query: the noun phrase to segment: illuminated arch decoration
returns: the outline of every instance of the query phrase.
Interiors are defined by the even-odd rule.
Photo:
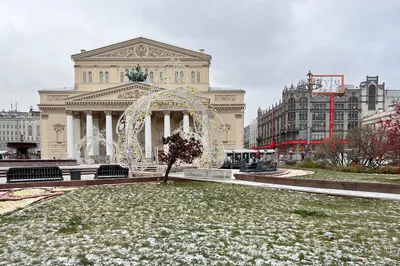
[[[225,125],[215,109],[210,104],[208,98],[201,97],[196,90],[185,85],[185,81],[180,78],[176,88],[162,89],[164,84],[173,84],[175,80],[175,72],[180,73],[182,66],[179,59],[173,58],[170,61],[166,62],[164,72],[164,79],[152,85],[151,91],[140,98],[125,111],[118,121],[116,129],[118,136],[118,147],[117,162],[127,167],[132,171],[142,171],[146,169],[147,165],[144,150],[141,146],[139,139],[140,134],[145,128],[145,121],[147,116],[151,116],[154,111],[187,111],[192,121],[192,126],[187,133],[183,132],[183,121],[180,122],[180,127],[174,131],[179,132],[186,138],[193,137],[201,141],[203,148],[203,156],[194,162],[196,166],[204,168],[218,168],[222,166],[224,159],[224,148],[221,139],[226,130]]]
[[[84,164],[88,165],[95,164],[93,157],[89,152],[91,150],[96,146],[100,148],[102,146],[106,147],[109,146],[111,151],[111,154],[109,158],[109,163],[118,163],[117,157],[118,151],[119,153],[119,148],[115,142],[107,143],[106,138],[104,132],[99,130],[97,127],[93,126],[93,137],[89,138],[88,139],[86,135],[74,145],[73,158],[77,160],[78,164]],[[89,141],[89,146],[86,145]]]

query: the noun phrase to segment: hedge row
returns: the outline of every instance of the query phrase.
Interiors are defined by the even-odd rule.
[[[359,165],[341,166],[333,166],[326,162],[315,162],[310,160],[306,160],[304,161],[296,164],[297,167],[306,168],[310,168],[327,169],[337,171],[347,172],[360,173],[383,174],[400,174],[400,168],[395,166],[389,166],[371,167],[367,167],[363,165],[357,164]]]

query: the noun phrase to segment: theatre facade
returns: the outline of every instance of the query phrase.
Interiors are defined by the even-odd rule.
[[[209,73],[211,61],[211,56],[205,53],[203,49],[193,51],[141,37],[89,51],[84,50],[71,56],[74,63],[74,87],[69,89],[44,89],[39,91],[40,97],[39,109],[41,113],[40,117],[41,149],[42,158],[73,158],[76,144],[85,136],[94,136],[96,128],[104,133],[108,142],[117,140],[116,128],[118,119],[129,106],[156,87],[161,90],[182,86],[182,80],[186,81],[184,85],[196,89],[201,97],[207,98],[225,123],[226,128],[221,137],[225,149],[243,149],[244,108],[244,90],[236,89],[223,89],[209,86]],[[146,119],[147,125],[140,138],[142,149],[148,159],[154,158],[156,152],[163,149],[161,139],[172,132],[182,124],[185,130],[190,130],[192,123],[188,110],[180,109],[172,104],[163,106]],[[125,75],[125,70],[135,68],[138,64],[148,71],[147,82],[130,82]],[[112,152],[104,145],[95,145],[91,151],[94,158],[101,162]],[[179,67],[168,67],[170,62],[179,62]]]

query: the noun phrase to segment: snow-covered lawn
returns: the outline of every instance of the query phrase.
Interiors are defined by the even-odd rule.
[[[400,203],[395,201],[373,200],[334,197],[268,189],[257,187],[199,182],[181,182],[164,186],[156,184],[141,184],[95,187],[78,189],[56,198],[31,205],[24,209],[0,217],[0,265],[299,265],[400,265]]]
[[[361,173],[343,172],[324,169],[301,169],[289,166],[283,166],[283,169],[290,171],[307,171],[310,173],[303,175],[290,175],[286,177],[303,178],[315,179],[332,180],[349,181],[362,182],[368,182],[391,183],[395,183],[400,184],[400,175],[388,174],[373,174]]]

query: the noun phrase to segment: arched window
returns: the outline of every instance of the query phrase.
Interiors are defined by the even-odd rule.
[[[376,108],[376,86],[372,84],[372,85],[369,86],[368,91],[368,110],[375,110]]]
[[[99,77],[100,75],[100,83],[103,83],[103,72],[100,72]]]
[[[288,101],[288,110],[295,110],[295,100],[294,98],[290,98]]]
[[[163,72],[160,72],[160,82],[163,82],[164,76],[163,77]]]
[[[108,83],[109,81],[109,73],[107,72],[105,72],[105,82]]]
[[[92,72],[88,72],[88,82],[91,83],[92,83]]]
[[[150,72],[150,82],[153,83],[154,83],[154,73],[152,72]]]
[[[184,73],[182,70],[180,73],[180,82],[183,82],[184,80]]]
[[[197,83],[200,83],[200,73],[198,70],[197,75]]]
[[[175,83],[178,83],[178,72],[175,72]]]
[[[83,72],[83,83],[86,83],[86,72]]]
[[[356,97],[350,97],[349,102],[349,109],[358,109],[358,98]]]
[[[307,99],[306,97],[302,97],[301,99],[300,97],[299,104],[299,108],[302,109],[307,109],[308,106]]]
[[[191,83],[195,83],[195,73],[193,70],[191,73]]]
[[[30,138],[33,134],[32,125],[28,125],[28,136],[30,136]]]

